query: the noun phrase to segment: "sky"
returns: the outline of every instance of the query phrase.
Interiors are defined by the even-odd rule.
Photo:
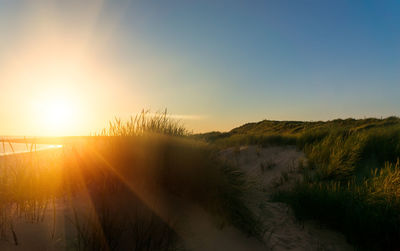
[[[88,135],[100,130],[114,117],[127,118],[143,109],[160,110],[167,108],[170,114],[179,119],[193,132],[226,131],[244,123],[262,120],[328,120],[338,118],[352,118],[399,116],[400,94],[400,1],[327,1],[323,0],[269,1],[196,1],[192,0],[172,1],[105,1],[36,1],[0,0],[0,135]]]

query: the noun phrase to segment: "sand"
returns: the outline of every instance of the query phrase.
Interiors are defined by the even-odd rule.
[[[267,250],[355,250],[352,246],[347,243],[345,237],[341,234],[320,225],[314,222],[298,222],[294,216],[290,207],[283,203],[273,202],[269,201],[271,194],[278,189],[290,189],[301,176],[298,167],[299,160],[306,161],[303,153],[291,146],[262,148],[255,146],[249,146],[238,149],[232,148],[221,151],[221,158],[237,166],[247,174],[249,179],[253,181],[256,185],[258,190],[251,199],[252,207],[255,213],[259,214],[262,218],[267,228],[264,238]]]

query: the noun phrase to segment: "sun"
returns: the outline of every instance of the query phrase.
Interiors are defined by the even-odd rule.
[[[36,110],[36,119],[37,125],[43,135],[61,136],[69,133],[74,130],[77,125],[78,119],[79,110],[73,97],[63,94],[65,95],[52,95],[47,98],[42,98],[37,101]]]
[[[85,89],[85,83],[90,82],[90,72],[86,71],[84,67],[79,67],[73,64],[74,60],[59,60],[53,61],[49,60],[46,64],[44,63],[35,68],[33,68],[25,74],[21,82],[31,84],[25,86],[32,86],[29,97],[31,101],[33,111],[30,123],[34,129],[34,134],[45,136],[68,136],[78,134],[82,129],[83,121],[87,118],[82,114],[87,114],[88,97],[84,98],[82,93]]]
[[[43,115],[45,122],[48,126],[55,127],[67,127],[72,122],[73,116],[73,107],[72,102],[68,101],[69,100],[62,98],[58,98],[60,99],[49,100],[45,106],[44,112]]]

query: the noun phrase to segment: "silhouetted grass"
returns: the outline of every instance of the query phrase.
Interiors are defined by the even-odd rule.
[[[100,134],[107,137],[101,137],[97,140],[95,152],[103,157],[105,162],[110,163],[118,171],[118,175],[126,178],[132,183],[145,183],[157,187],[193,202],[202,205],[205,209],[217,214],[224,219],[250,235],[261,237],[261,228],[260,223],[244,203],[245,193],[249,191],[247,182],[241,171],[220,161],[216,155],[217,149],[197,140],[185,136],[189,135],[186,129],[176,120],[169,118],[166,112],[153,114],[144,111],[139,115],[125,123],[118,119]]]
[[[74,208],[74,214],[71,218],[74,227],[75,237],[73,241],[77,250],[169,250],[175,248],[179,239],[165,209],[171,207],[176,207],[175,214],[184,214],[179,204],[192,204],[200,206],[213,215],[215,219],[233,225],[251,236],[261,237],[263,227],[246,205],[245,198],[249,187],[244,176],[239,170],[220,161],[217,156],[217,149],[206,143],[188,137],[189,133],[179,122],[169,117],[166,112],[153,114],[145,111],[125,122],[118,118],[97,136],[71,140],[61,149],[45,152],[32,152],[21,155],[12,155],[2,158],[3,163],[0,167],[0,232],[13,233],[14,239],[18,242],[18,234],[12,227],[12,222],[15,217],[23,217],[32,223],[42,221],[46,211],[54,207],[54,222],[56,217],[55,202],[61,198]]]
[[[140,113],[135,116],[130,117],[130,119],[126,121],[122,121],[122,120],[116,117],[114,121],[110,121],[108,127],[102,130],[99,136],[137,136],[145,134],[160,134],[174,136],[185,136],[189,134],[189,133],[179,120],[174,119],[167,114],[166,108],[163,112],[150,113],[148,110],[144,110]]]
[[[81,176],[85,183],[92,191],[104,191],[112,188],[116,192],[120,191],[121,186],[127,186],[134,191],[145,194],[149,191],[160,191],[167,192],[191,203],[198,204],[208,211],[220,217],[226,222],[235,226],[252,236],[260,236],[262,228],[253,213],[248,209],[244,200],[249,188],[243,173],[236,168],[223,163],[218,159],[215,149],[204,143],[190,139],[159,135],[110,137],[96,139],[90,144],[90,148],[77,152],[78,172],[73,175]],[[75,182],[72,187],[81,186]],[[79,180],[71,176],[70,180]],[[72,190],[79,190],[79,188],[72,188]],[[73,173],[73,169],[69,172]]]

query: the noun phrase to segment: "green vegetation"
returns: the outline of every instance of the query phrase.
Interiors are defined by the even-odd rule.
[[[227,133],[220,133],[216,132],[194,136],[213,143],[220,147],[233,146],[244,144],[277,145],[293,144],[305,152],[309,163],[303,167],[304,181],[296,185],[292,191],[279,193],[274,196],[276,200],[287,202],[294,208],[296,215],[299,219],[316,219],[345,233],[349,241],[359,248],[375,250],[392,250],[400,248],[400,175],[398,158],[400,157],[400,118],[390,117],[385,119],[365,119],[359,120],[351,119],[322,122],[263,121],[244,125]]]

